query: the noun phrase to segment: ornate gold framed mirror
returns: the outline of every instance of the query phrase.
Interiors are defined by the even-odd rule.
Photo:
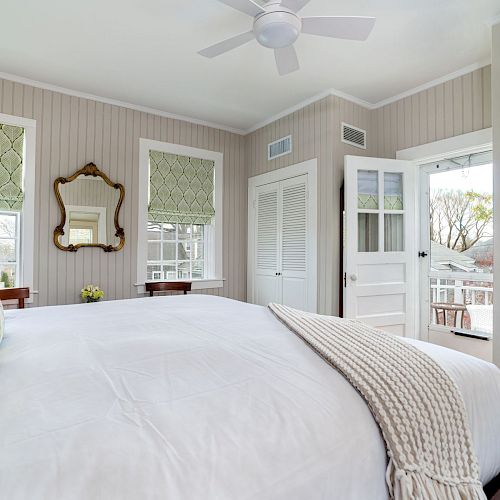
[[[125,236],[123,228],[119,224],[119,214],[126,190],[122,184],[113,182],[93,163],[89,163],[68,178],[60,177],[54,181],[54,188],[57,201],[61,211],[61,220],[59,225],[55,228],[53,237],[54,243],[60,250],[75,252],[80,248],[87,247],[96,247],[101,248],[106,252],[114,252],[122,249],[125,242]]]

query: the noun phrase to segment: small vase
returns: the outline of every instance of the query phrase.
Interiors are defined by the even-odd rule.
[[[100,300],[101,299],[96,299],[89,297],[86,298],[86,303],[88,303],[99,302]]]

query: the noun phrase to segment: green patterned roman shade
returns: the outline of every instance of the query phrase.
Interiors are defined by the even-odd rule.
[[[154,151],[150,151],[150,173],[149,218],[151,222],[176,223],[211,224],[215,215],[214,204],[214,161]]]
[[[23,160],[24,128],[8,125],[0,124],[0,210],[9,211],[20,211],[23,207]]]

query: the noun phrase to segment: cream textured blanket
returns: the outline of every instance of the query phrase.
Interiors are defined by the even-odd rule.
[[[305,341],[336,369],[342,373],[367,402],[381,430],[386,444],[389,460],[386,477],[391,497],[397,500],[482,500],[486,498],[479,480],[479,471],[462,396],[454,382],[434,360],[413,346],[396,337],[373,328],[360,322],[302,312],[285,306],[270,304],[268,308],[290,329]]]

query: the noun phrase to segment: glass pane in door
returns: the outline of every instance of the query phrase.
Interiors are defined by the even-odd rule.
[[[358,213],[358,252],[378,252],[378,213]]]
[[[387,172],[384,175],[384,208],[387,210],[403,210],[403,173]]]
[[[384,213],[384,251],[387,252],[404,251],[404,221],[403,214],[390,214]]]
[[[378,171],[372,171],[358,170],[358,209],[378,209],[379,205],[378,198]]]

